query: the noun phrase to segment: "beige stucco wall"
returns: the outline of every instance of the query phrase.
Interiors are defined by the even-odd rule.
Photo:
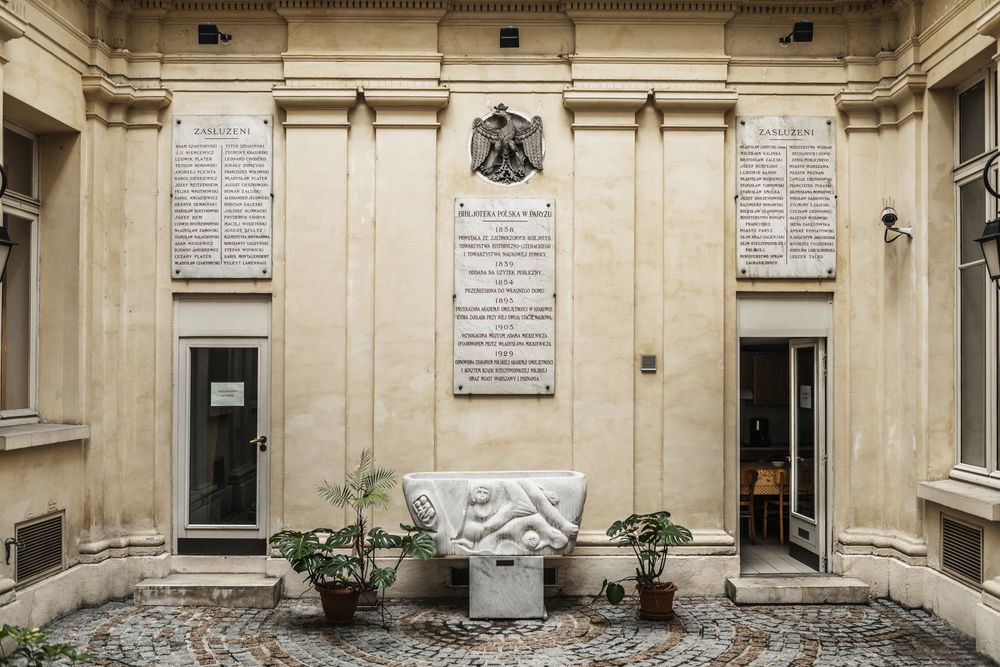
[[[0,454],[0,537],[54,503],[67,517],[69,564],[171,552],[174,534],[174,300],[185,295],[268,295],[272,301],[269,530],[337,521],[311,488],[321,478],[336,480],[365,446],[400,473],[434,469],[573,468],[589,474],[589,495],[577,557],[567,565],[568,589],[583,591],[621,565],[602,535],[609,521],[630,512],[667,508],[697,536],[675,574],[688,591],[721,592],[724,575],[737,573],[737,299],[746,293],[825,294],[833,298],[830,532],[833,570],[861,574],[883,591],[951,614],[925,591],[956,601],[969,593],[958,584],[932,584],[923,572],[937,568],[939,508],[917,499],[917,482],[945,477],[955,460],[953,88],[996,54],[996,3],[966,0],[913,3],[699,3],[595,9],[586,3],[538,3],[503,15],[479,4],[401,3],[396,10],[294,2],[235,10],[230,6],[56,3],[22,0],[2,8],[4,115],[41,135],[43,216],[40,271],[39,410],[43,420],[89,424],[89,440]],[[452,392],[453,199],[459,196],[535,196],[556,198],[556,393],[544,398],[455,397]],[[174,115],[229,113],[274,116],[273,279],[258,281],[170,279],[170,128]],[[829,280],[738,280],[735,271],[735,125],[738,115],[833,116],[837,133],[837,277]],[[470,122],[500,102],[545,120],[546,168],[525,185],[502,189],[480,180],[467,167]],[[888,197],[915,238],[884,245],[878,213]],[[814,20],[816,41],[781,49],[776,37],[800,16]],[[232,45],[197,47],[195,25],[208,19],[233,35]],[[1000,526],[984,521],[988,577],[1000,577]],[[496,29],[511,22],[521,28],[521,49],[499,50]],[[981,602],[961,627],[992,627],[991,602]],[[399,494],[378,521],[391,525],[408,519]],[[639,374],[639,354],[658,354],[658,373]],[[424,593],[434,587],[415,574],[400,590]]]

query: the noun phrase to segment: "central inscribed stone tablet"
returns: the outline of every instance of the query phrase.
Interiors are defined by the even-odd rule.
[[[555,200],[544,198],[457,198],[455,204],[454,388],[454,394],[554,394],[555,239]]]

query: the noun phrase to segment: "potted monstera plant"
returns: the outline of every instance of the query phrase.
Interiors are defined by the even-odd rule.
[[[387,507],[390,499],[389,493],[396,484],[396,476],[392,470],[375,466],[373,453],[367,449],[362,452],[359,462],[347,475],[343,484],[333,484],[323,481],[318,486],[319,493],[336,508],[353,510],[353,522],[340,529],[318,528],[308,531],[285,530],[271,536],[270,541],[289,562],[295,572],[306,574],[306,579],[319,593],[327,620],[330,624],[347,624],[352,623],[360,594],[370,592],[381,596],[376,603],[382,607],[386,590],[396,582],[398,566],[406,556],[423,561],[436,555],[435,542],[427,530],[400,523],[401,534],[390,533],[377,526],[369,527],[371,510]],[[377,551],[397,550],[395,563],[380,567],[376,561]]]
[[[623,520],[615,521],[605,532],[619,548],[630,548],[637,559],[636,575],[612,581],[605,579],[598,596],[604,594],[610,603],[616,605],[625,598],[625,588],[622,582],[635,581],[639,597],[639,617],[651,620],[669,620],[673,618],[673,598],[677,589],[672,582],[661,582],[660,578],[665,570],[668,547],[682,544],[693,540],[690,530],[671,521],[669,511],[660,511],[647,514],[633,514]]]

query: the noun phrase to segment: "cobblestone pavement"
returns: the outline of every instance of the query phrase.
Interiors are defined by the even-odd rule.
[[[324,625],[318,600],[286,600],[275,610],[231,609],[211,607],[135,607],[129,602],[117,602],[77,612],[49,626],[53,639],[74,644],[93,656],[90,664],[112,666],[187,665],[349,666],[378,665],[391,667],[484,666],[752,665],[787,666],[820,665],[993,665],[975,652],[974,642],[924,610],[908,610],[883,599],[866,606],[776,606],[736,607],[727,598],[683,597],[676,602],[677,618],[666,625],[636,620],[633,606],[588,605],[586,599],[548,600],[549,618],[545,621],[469,621],[464,603],[436,600],[389,602],[393,616],[386,630],[376,612],[359,612],[354,626],[337,629]]]

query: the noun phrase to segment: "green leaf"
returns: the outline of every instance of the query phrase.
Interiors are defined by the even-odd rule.
[[[396,581],[397,573],[394,567],[386,567],[382,568],[376,568],[371,572],[370,583],[376,588],[382,589],[391,587]]]
[[[613,606],[618,604],[625,598],[625,589],[620,583],[614,582],[607,582],[607,599]]]
[[[420,531],[409,534],[402,539],[402,547],[404,555],[412,557],[417,560],[427,560],[437,555],[437,550],[435,541],[431,533]]]
[[[379,527],[373,527],[368,534],[368,543],[373,547],[379,549],[399,548],[403,541],[401,537],[387,532],[383,529]]]

